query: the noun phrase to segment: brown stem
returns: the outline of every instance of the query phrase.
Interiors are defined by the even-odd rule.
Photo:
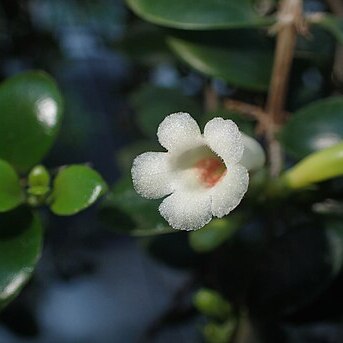
[[[261,107],[249,104],[236,100],[229,99],[225,99],[223,103],[223,105],[226,109],[230,111],[239,113],[257,121],[261,126],[265,127],[269,121],[267,114]]]
[[[272,75],[268,96],[266,108],[267,112],[271,115],[275,124],[283,124],[283,109],[287,92],[289,75],[291,68],[294,55],[297,34],[296,27],[296,23],[302,12],[302,0],[285,0],[281,3],[281,7],[279,13],[279,21],[274,28],[278,31],[277,36],[277,42]]]
[[[287,94],[289,77],[290,72],[294,55],[297,33],[297,29],[302,28],[302,0],[283,0],[280,5],[277,24],[273,27],[271,31],[277,32],[277,39],[272,76],[267,99],[266,110],[270,119],[267,134],[269,145],[270,171],[272,176],[278,176],[282,168],[283,160],[281,146],[275,138],[275,133],[280,125],[284,123],[284,107]]]

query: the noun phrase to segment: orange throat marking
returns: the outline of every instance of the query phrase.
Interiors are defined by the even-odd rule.
[[[223,162],[219,158],[213,157],[207,157],[198,161],[194,166],[197,170],[199,174],[200,181],[205,187],[210,188],[214,186],[223,178],[227,171],[227,170]]]

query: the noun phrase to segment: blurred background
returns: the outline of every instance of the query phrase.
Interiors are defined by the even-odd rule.
[[[127,100],[127,94],[142,81],[175,86],[181,77],[171,64],[163,64],[149,70],[139,67],[118,48],[133,19],[122,0],[51,0],[25,1],[1,0],[0,5],[0,74],[2,79],[28,69],[44,69],[56,79],[65,98],[64,120],[58,141],[44,163],[53,168],[69,163],[89,163],[102,174],[110,185],[117,180],[121,173],[116,160],[117,151],[137,136],[137,129],[132,120],[132,110]],[[176,294],[187,285],[189,277],[187,271],[174,270],[152,260],[135,240],[109,232],[100,224],[95,209],[90,210],[68,219],[54,217],[43,213],[46,227],[44,251],[37,272],[20,296],[1,313],[0,343],[25,342],[125,342],[150,341],[149,337],[160,319],[173,303]],[[197,330],[188,326],[187,321],[174,330],[163,330],[155,337],[158,342],[192,341]]]
[[[156,111],[173,112],[173,105],[183,96],[194,100],[181,105],[196,115],[200,108],[212,109],[215,99],[207,91],[212,88],[219,97],[228,96],[260,105],[265,101],[265,94],[229,86],[219,79],[205,77],[179,61],[165,44],[161,31],[135,17],[121,0],[0,0],[0,76],[2,80],[24,70],[43,69],[56,79],[65,99],[64,119],[58,140],[44,164],[51,169],[70,163],[90,163],[111,186],[123,175],[127,175],[130,162],[126,159],[125,148],[135,142],[142,142],[144,137],[154,135],[157,122],[137,121],[135,112],[146,103],[154,103],[157,97],[174,99],[169,106],[156,104]],[[191,296],[196,286],[194,279],[194,254],[186,244],[185,236],[162,236],[160,250],[164,250],[163,261],[153,258],[145,247],[151,243],[148,238],[139,240],[112,232],[102,221],[95,207],[80,214],[66,219],[42,212],[45,229],[45,242],[43,254],[33,278],[20,295],[0,315],[0,343],[109,342],[121,343],[125,342],[202,342],[200,327],[204,320],[192,307]],[[342,90],[341,79],[332,80],[331,72],[336,42],[327,32],[316,28],[311,34],[317,39],[300,39],[297,48],[297,59],[291,79],[290,93],[287,109],[292,111],[315,100]],[[277,330],[270,342],[338,342],[343,333],[341,324],[304,322],[303,317],[310,318],[309,311],[279,325],[270,325]],[[307,12],[327,10],[324,0],[307,0],[305,6]],[[246,228],[245,233],[253,242],[262,238],[253,235],[255,222]],[[197,268],[197,272],[206,275],[214,259]],[[237,33],[232,40],[239,43],[242,39]],[[140,150],[143,143],[137,143]]]

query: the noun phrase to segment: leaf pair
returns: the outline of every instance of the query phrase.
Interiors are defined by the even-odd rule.
[[[44,167],[35,165],[42,161],[54,142],[61,124],[63,104],[62,97],[54,80],[45,73],[30,71],[15,76],[2,83],[0,87],[0,235],[0,309],[13,299],[30,277],[39,258],[42,246],[43,234],[40,220],[28,206],[19,206],[25,203],[40,205],[47,204],[56,215],[72,215],[86,208],[92,204],[106,191],[107,187],[101,176],[91,168],[83,165],[71,165],[60,170],[50,186],[50,176]],[[26,179],[21,180],[20,176],[26,174],[34,167]]]

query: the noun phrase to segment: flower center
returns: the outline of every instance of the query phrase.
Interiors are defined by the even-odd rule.
[[[225,174],[227,170],[224,164],[220,159],[216,157],[211,156],[207,157],[201,159],[197,161],[194,167],[197,169],[201,181],[205,187],[211,188],[219,182]]]

